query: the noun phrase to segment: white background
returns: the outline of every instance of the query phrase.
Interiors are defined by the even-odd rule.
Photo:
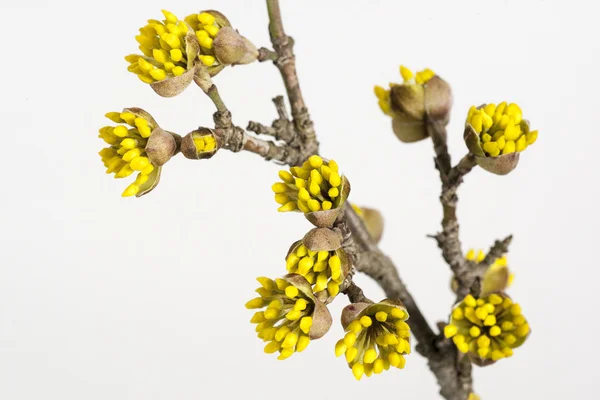
[[[279,168],[252,154],[222,152],[209,161],[193,162],[178,156],[166,166],[159,188],[143,199],[121,199],[126,183],[105,175],[97,153],[103,145],[96,131],[105,124],[104,113],[130,106],[144,107],[166,128],[183,134],[199,125],[211,126],[212,105],[195,86],[174,99],[162,99],[126,70],[125,54],[138,52],[134,37],[147,18],[161,18],[160,9],[166,7],[181,17],[205,7],[224,11],[237,28],[259,46],[269,44],[264,1],[58,1],[3,0],[0,6],[2,17],[1,87],[0,306],[0,400],[207,399],[216,398],[356,399],[374,395],[411,399],[437,399],[437,387],[424,359],[414,352],[403,369],[355,382],[343,359],[334,358],[333,345],[343,332],[337,324],[303,353],[281,362],[263,352],[243,303],[253,297],[257,276],[283,274],[286,248],[311,227],[300,214],[277,214],[270,188]],[[509,293],[521,304],[534,332],[512,358],[474,372],[475,388],[484,399],[591,398],[597,385],[598,290],[598,139],[599,43],[600,31],[589,1],[300,1],[282,0],[286,30],[297,39],[297,64],[305,97],[315,123],[324,156],[336,159],[352,183],[351,201],[380,208],[388,222],[381,247],[391,256],[431,324],[447,315],[453,298],[448,288],[450,275],[433,240],[424,237],[440,229],[439,183],[430,142],[402,146],[391,133],[390,122],[378,109],[371,87],[399,80],[398,65],[433,69],[452,84],[456,100],[448,140],[455,162],[466,152],[461,129],[469,105],[515,100],[540,134],[538,142],[522,154],[520,166],[506,178],[475,170],[460,189],[459,215],[464,247],[487,248],[495,239],[513,233],[515,237],[508,260],[517,277]],[[269,99],[284,90],[274,66],[257,64],[226,70],[215,79],[239,126],[252,119],[268,123],[276,116]],[[367,277],[357,278],[369,297],[380,300],[382,293]],[[342,296],[330,307],[336,319],[346,300]]]

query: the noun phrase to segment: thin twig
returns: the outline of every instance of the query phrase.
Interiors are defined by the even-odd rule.
[[[279,4],[279,0],[266,0],[269,18],[269,28],[271,39],[274,49],[277,54],[277,58],[274,62],[280,72],[285,85],[292,112],[293,121],[297,132],[304,146],[306,158],[309,156],[318,152],[318,143],[312,122],[301,91],[295,65],[295,56],[293,52],[293,48],[294,42],[292,38],[286,35],[283,26]]]
[[[342,292],[347,295],[351,303],[374,303],[365,296],[363,290],[354,283],[355,282],[350,281],[350,283],[347,288]]]

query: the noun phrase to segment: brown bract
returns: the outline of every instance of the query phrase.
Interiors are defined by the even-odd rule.
[[[180,136],[174,133],[168,132],[157,126],[152,132],[146,144],[145,151],[149,159],[154,166],[161,166],[168,162],[172,156],[176,154],[178,150],[177,141],[174,137],[179,137],[179,143],[181,140]]]
[[[349,195],[351,188],[350,183],[345,176],[341,176],[342,182],[340,188],[340,193],[333,208],[329,210],[323,210],[304,214],[308,221],[317,227],[323,227],[328,228],[332,227],[340,213],[343,206]]]
[[[390,313],[392,308],[397,308],[401,309],[407,314],[408,319],[408,313],[405,306],[400,300],[392,299],[385,299],[377,303],[368,303],[364,302],[351,304],[344,308],[341,315],[341,321],[343,329],[345,330],[351,322],[358,319],[364,315],[373,315],[380,311]]]
[[[192,80],[194,76],[194,69],[191,69],[179,76],[168,77],[163,80],[154,82],[150,84],[151,88],[158,94],[163,97],[173,97],[179,94],[188,87]]]
[[[258,56],[258,50],[252,43],[237,32],[237,31],[230,27],[225,27],[220,29],[213,42],[214,54],[219,63],[226,65],[247,64],[256,60]]]
[[[194,77],[196,68],[199,62],[198,58],[197,58],[200,51],[200,45],[196,36],[193,32],[192,28],[188,26],[188,32],[185,38],[185,46],[187,61],[187,71],[179,76],[168,77],[163,80],[154,82],[150,84],[153,90],[162,97],[173,97],[183,92],[192,81]]]
[[[160,180],[161,170],[162,172],[162,166],[157,166],[148,176],[148,180],[143,184],[139,185],[139,190],[136,195],[136,197],[140,197],[152,191],[158,184]]]
[[[201,127],[189,133],[182,138],[180,149],[182,153],[186,158],[198,160],[203,159],[208,159],[212,157],[217,151],[221,146],[220,140],[220,136],[215,134],[215,133],[212,129]],[[204,137],[205,136],[210,136],[214,137],[216,142],[216,146],[214,150],[208,151],[198,151],[198,150],[194,141],[194,138]]]
[[[390,90],[390,105],[393,112],[392,127],[394,132],[400,141],[407,143],[417,142],[428,137],[428,133],[425,124],[426,120],[442,122],[445,126],[448,122],[453,101],[453,97],[450,85],[438,76],[434,76],[425,84],[414,84],[407,83],[393,86]]]
[[[334,251],[341,248],[341,244],[342,238],[339,232],[326,228],[314,228],[305,235],[302,241],[307,248],[312,251]]]
[[[312,317],[313,321],[311,328],[309,332],[309,337],[312,339],[319,339],[327,333],[332,324],[332,318],[330,313],[325,304],[324,304],[314,296],[310,283],[302,276],[297,274],[288,274],[282,278],[294,286],[314,303],[314,309]]]

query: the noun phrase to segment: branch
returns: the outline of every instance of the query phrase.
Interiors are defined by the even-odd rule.
[[[433,121],[427,121],[426,124],[429,135],[431,137],[436,155],[435,160],[436,167],[439,171],[440,177],[442,184],[442,192],[440,199],[443,209],[442,231],[433,237],[437,240],[438,245],[442,251],[443,258],[447,262],[454,274],[458,276],[466,267],[467,263],[463,254],[459,236],[459,226],[456,214],[457,197],[456,192],[462,180],[459,170],[451,168],[451,158],[448,152],[447,143],[447,135],[445,125]],[[471,171],[465,165],[461,165],[460,171]],[[450,176],[454,178],[450,182]]]
[[[272,136],[277,140],[281,140],[294,147],[302,147],[302,143],[299,139],[299,137],[296,133],[294,123],[290,121],[283,96],[278,96],[272,99],[278,114],[278,119],[274,120],[271,126],[266,126],[257,122],[250,121],[248,125],[247,130],[264,135]]]
[[[342,293],[347,295],[351,303],[374,303],[370,299],[366,298],[361,288],[357,286],[354,282],[350,281],[350,282],[346,289]]]
[[[389,298],[400,299],[408,310],[411,329],[418,342],[417,351],[428,359],[428,363],[440,386],[440,394],[448,400],[465,400],[472,390],[471,365],[468,359],[459,355],[455,346],[440,334],[436,334],[427,322],[410,293],[400,278],[398,271],[391,260],[380,251],[361,220],[351,207],[345,207],[344,211],[336,223],[344,238],[344,247],[353,259],[355,268],[371,277],[382,287]],[[318,144],[310,117],[301,94],[295,67],[295,60],[293,52],[293,40],[285,34],[282,23],[278,0],[267,0],[270,23],[269,27],[272,41],[277,57],[274,62],[281,72],[290,102],[295,131],[300,141],[297,147],[288,145],[279,146],[272,142],[262,140],[247,134],[243,129],[232,125],[230,111],[215,113],[215,123],[218,131],[225,136],[226,148],[233,151],[247,150],[260,155],[266,159],[273,159],[292,166],[300,164],[307,157],[318,152]],[[447,150],[444,130],[436,144],[436,162],[441,175],[447,177],[450,173],[450,160]],[[349,279],[344,291],[352,301],[369,301],[358,287]],[[249,130],[276,137],[276,126],[269,127],[256,123],[250,123]],[[280,120],[288,120],[281,107],[277,106]]]
[[[277,58],[274,62],[281,73],[290,103],[293,121],[298,135],[303,143],[307,157],[318,152],[318,143],[314,129],[313,124],[303,98],[299,84],[295,63],[295,57],[293,50],[294,42],[292,38],[286,35],[283,26],[279,4],[279,0],[266,0],[267,4],[269,19],[269,28],[271,40],[275,51],[277,54]]]

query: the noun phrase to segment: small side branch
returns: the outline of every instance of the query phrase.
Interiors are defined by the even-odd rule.
[[[364,296],[363,290],[351,281],[347,288],[342,292],[347,295],[351,303],[374,303]]]
[[[281,140],[294,147],[301,147],[302,143],[295,131],[294,123],[290,121],[283,96],[278,96],[273,99],[273,101],[278,114],[278,118],[274,120],[271,126],[267,126],[251,120],[248,125],[247,130],[258,134],[272,136],[277,140]]]

